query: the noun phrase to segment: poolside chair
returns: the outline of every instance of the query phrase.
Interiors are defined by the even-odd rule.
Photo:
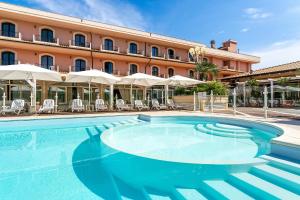
[[[118,111],[127,110],[131,110],[131,108],[127,103],[126,105],[123,99],[117,99],[116,102],[116,108]]]
[[[103,99],[96,99],[95,104],[95,111],[101,111],[108,110],[108,107],[105,103]]]
[[[158,100],[156,99],[152,99],[151,101],[152,105],[152,109],[160,110],[165,109],[167,109],[167,106],[162,104],[159,104]]]
[[[52,99],[45,99],[43,103],[43,106],[39,109],[38,113],[54,113],[55,105],[54,100]]]
[[[4,106],[2,110],[1,109],[1,114],[4,115],[7,113],[14,113],[18,115],[19,115],[24,108],[25,104],[25,101],[21,99],[16,99],[15,101],[14,99],[11,105],[12,106]]]
[[[167,99],[167,104],[168,108],[173,110],[178,109],[183,109],[183,106],[177,105],[174,103],[173,99]]]
[[[135,108],[139,110],[139,111],[144,110],[149,110],[150,109],[149,106],[148,106],[144,104],[143,104],[142,100],[135,100],[134,102]]]
[[[84,107],[84,106],[81,99],[73,99],[72,102],[72,106],[71,108],[72,112],[77,111],[77,112],[81,112],[85,110]]]

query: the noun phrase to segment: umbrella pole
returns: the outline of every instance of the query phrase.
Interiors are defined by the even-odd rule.
[[[169,90],[168,85],[165,85],[165,105],[167,105],[167,101],[169,97],[168,96],[168,92]]]
[[[91,82],[89,82],[89,112],[91,109]]]
[[[132,98],[133,94],[131,93],[133,93],[132,88],[132,83],[130,86],[130,102],[132,106],[133,103]]]
[[[112,83],[110,86],[110,110],[113,110],[113,89],[114,87]]]

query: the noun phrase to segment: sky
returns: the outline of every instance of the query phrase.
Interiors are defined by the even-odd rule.
[[[220,47],[222,42],[229,39],[233,39],[237,41],[240,52],[261,57],[261,62],[252,68],[257,69],[300,60],[300,0],[64,0],[3,0],[5,2],[48,11],[121,26],[132,28],[174,37],[198,42],[209,45],[210,40],[214,39]]]

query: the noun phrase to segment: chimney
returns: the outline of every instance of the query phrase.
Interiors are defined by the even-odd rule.
[[[225,50],[227,51],[236,53],[237,51],[237,41],[229,39],[230,40],[225,41],[220,49]]]
[[[211,40],[210,43],[211,48],[215,48],[214,49],[216,48],[216,44],[215,40]]]

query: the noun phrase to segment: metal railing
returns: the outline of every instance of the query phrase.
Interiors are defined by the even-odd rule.
[[[167,55],[167,59],[176,60],[181,60],[181,57],[177,55]]]
[[[144,51],[143,50],[131,51],[129,50],[131,49],[127,49],[127,54],[136,55],[140,55],[144,56]]]
[[[73,72],[84,71],[92,69],[90,68],[92,67],[86,66],[85,68],[83,67],[80,68],[79,66],[69,66],[69,72]]]
[[[151,52],[151,57],[156,58],[165,58],[166,56],[164,55],[166,54],[160,53],[156,55],[153,55]]]
[[[15,60],[11,62],[10,61],[6,62],[8,61],[4,61],[0,59],[0,65],[9,65],[20,64],[20,61],[19,60]]]
[[[89,42],[81,42],[73,40],[70,40],[70,44],[68,45],[78,47],[88,48],[91,48],[91,43]]]
[[[116,52],[120,52],[120,50],[118,46],[111,46],[105,45],[101,45],[101,51],[107,51]]]
[[[2,36],[6,37],[19,38],[20,34],[19,32],[15,32],[9,31],[0,30],[1,37]]]
[[[57,43],[57,38],[42,38],[41,35],[34,35],[34,41],[37,41],[51,43]]]

